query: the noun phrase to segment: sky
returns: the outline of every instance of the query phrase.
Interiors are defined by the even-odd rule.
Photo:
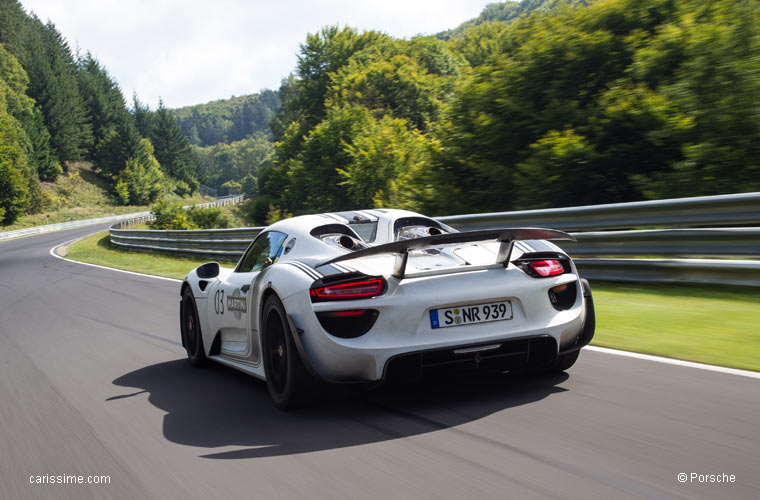
[[[479,14],[490,0],[166,0],[20,0],[27,12],[34,12],[43,22],[52,21],[74,50],[89,51],[100,61],[119,84],[129,103],[134,91],[143,103],[155,108],[162,97],[165,107],[174,108],[254,93],[264,88],[278,89],[281,80],[295,69],[299,45],[305,41],[307,33],[313,33],[327,25],[351,26],[363,30],[378,30],[395,37],[407,38],[419,34],[431,34],[455,27]]]

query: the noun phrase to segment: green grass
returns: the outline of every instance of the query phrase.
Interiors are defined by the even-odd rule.
[[[597,327],[593,344],[608,347],[730,367],[760,371],[760,291],[741,287],[634,284],[594,282],[592,286],[597,316]],[[142,273],[181,279],[190,271],[208,260],[183,258],[118,250],[110,245],[107,232],[101,232],[74,243],[68,247],[68,258]]]
[[[593,282],[592,287],[597,317],[597,327],[593,344],[608,347],[724,366],[760,371],[760,290],[746,288],[685,285],[625,284]]]
[[[111,245],[107,231],[98,233],[77,241],[67,247],[66,255],[69,259],[147,274],[178,279],[184,278],[187,273],[198,266],[209,261],[209,259],[189,258],[178,258],[162,255],[119,250]],[[232,266],[232,263],[222,263],[222,265]]]

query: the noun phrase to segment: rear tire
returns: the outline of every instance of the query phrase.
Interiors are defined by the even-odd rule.
[[[291,331],[283,305],[276,295],[272,295],[266,300],[263,310],[262,323],[264,364],[267,386],[272,400],[277,407],[284,410],[297,408],[305,405],[310,402],[314,395],[315,381],[309,374],[304,366],[293,338],[295,332]]]
[[[188,286],[183,294],[181,321],[181,331],[183,343],[185,347],[189,361],[195,367],[201,366],[205,363],[206,359],[198,314],[196,304],[191,290]]]

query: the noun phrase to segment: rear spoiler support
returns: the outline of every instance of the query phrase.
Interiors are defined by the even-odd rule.
[[[508,265],[513,246],[514,240],[567,240],[576,241],[574,237],[564,232],[550,229],[538,228],[505,228],[496,229],[448,233],[407,240],[398,241],[350,252],[318,264],[315,268],[343,261],[385,254],[395,254],[396,258],[392,275],[398,279],[403,279],[408,261],[408,253],[413,250],[428,248],[435,248],[447,245],[480,242],[500,242],[497,263],[504,266]]]

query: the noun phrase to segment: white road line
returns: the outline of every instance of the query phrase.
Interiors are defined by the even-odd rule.
[[[640,359],[667,364],[680,366],[735,375],[751,378],[760,379],[760,372],[749,371],[688,361],[626,351],[596,346],[587,346],[583,349],[609,354]]]
[[[607,354],[628,357],[667,364],[741,376],[751,378],[760,379],[760,372],[756,372],[700,363],[669,358],[614,349],[589,345],[583,349]],[[145,274],[98,265],[71,260],[56,254],[55,250],[60,247],[68,244],[96,233],[95,232],[90,234],[77,238],[68,241],[57,245],[50,250],[50,254],[59,259],[69,262],[109,270],[145,277],[176,282],[181,282],[182,280]]]
[[[99,265],[77,261],[65,258],[59,255],[55,252],[59,247],[67,245],[79,240],[102,231],[97,231],[92,233],[61,243],[50,249],[50,255],[62,260],[73,263],[109,270],[145,277],[169,281],[180,283],[182,280],[140,273]]]

